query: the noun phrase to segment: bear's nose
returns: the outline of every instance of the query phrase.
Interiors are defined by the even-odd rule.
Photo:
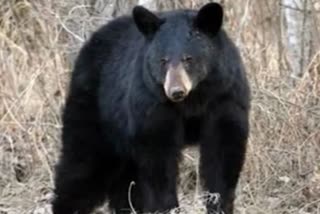
[[[173,101],[178,102],[183,100],[186,96],[186,92],[183,88],[177,87],[176,87],[172,89],[171,92],[171,96],[170,96],[172,100]]]

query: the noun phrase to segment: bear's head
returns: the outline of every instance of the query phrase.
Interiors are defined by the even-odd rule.
[[[184,10],[166,13],[157,15],[141,6],[136,6],[133,10],[133,18],[137,28],[141,32],[145,38],[146,46],[143,65],[144,75],[148,75],[148,81],[160,86],[167,98],[174,102],[179,102],[184,100],[192,90],[196,89],[200,82],[205,79],[214,65],[215,57],[218,53],[214,39],[221,29],[223,18],[223,9],[218,3],[208,3],[198,11]]]

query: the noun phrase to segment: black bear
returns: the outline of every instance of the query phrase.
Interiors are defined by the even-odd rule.
[[[207,213],[233,213],[233,205],[235,190],[244,161],[249,128],[250,90],[241,57],[237,48],[222,28],[223,10],[218,3],[209,3],[197,10],[179,10],[156,13],[152,12],[141,6],[135,6],[131,16],[118,17],[95,32],[81,50],[76,62],[63,115],[62,146],[61,156],[56,168],[55,187],[55,198],[53,202],[53,214],[87,214],[107,199],[111,210],[117,214],[130,213],[133,207],[137,213],[164,212],[179,206],[176,189],[178,166],[181,150],[188,145],[198,145],[200,150],[200,176],[204,192],[220,194],[220,203],[216,204],[210,200],[206,201]]]

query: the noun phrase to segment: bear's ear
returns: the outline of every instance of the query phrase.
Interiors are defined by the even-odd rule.
[[[134,6],[132,14],[133,14],[133,18],[138,29],[138,30],[148,38],[152,38],[152,37],[159,28],[160,26],[164,21],[158,17],[153,13],[145,8],[141,6]]]
[[[223,20],[223,9],[221,5],[217,3],[208,3],[200,9],[195,19],[195,23],[194,23],[196,28],[205,33],[207,33],[211,35],[215,35],[221,28]]]

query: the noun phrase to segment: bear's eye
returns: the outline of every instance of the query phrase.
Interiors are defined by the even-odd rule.
[[[160,60],[160,64],[163,66],[167,65],[168,61],[169,61],[168,58],[161,58]]]
[[[194,61],[193,60],[192,56],[187,56],[183,57],[182,61],[186,63],[190,64]]]

